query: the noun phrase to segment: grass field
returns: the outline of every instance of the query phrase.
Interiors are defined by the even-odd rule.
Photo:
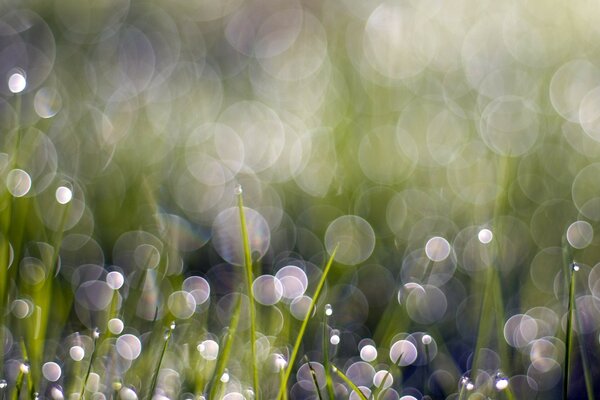
[[[450,400],[507,399],[592,399],[600,395],[600,241],[594,233],[600,222],[600,10],[591,0],[459,1],[163,0],[151,1],[117,0],[5,1],[0,3],[0,306],[0,399],[314,399]]]

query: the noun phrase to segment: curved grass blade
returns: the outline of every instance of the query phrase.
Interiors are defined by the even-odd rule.
[[[154,394],[156,388],[158,376],[159,374],[161,365],[169,343],[173,331],[175,327],[175,323],[172,323],[165,333],[163,347],[157,364],[153,375],[152,382],[150,388],[149,395],[151,398]]]
[[[243,204],[242,193],[240,189],[238,196],[238,205],[240,220],[241,234],[243,245],[244,260],[246,275],[246,287],[249,299],[250,329],[251,353],[252,362],[251,363],[254,391],[256,400],[258,400],[259,393],[258,382],[258,370],[256,344],[256,318],[255,303],[252,286],[253,282],[253,270],[251,253]]]
[[[319,400],[323,400],[319,386],[316,373],[311,364],[307,356],[305,354],[305,360],[308,366],[310,371],[311,377],[315,386],[315,389]]]
[[[333,367],[333,371],[338,374],[343,381],[349,385],[352,390],[354,390],[357,395],[363,400],[369,400],[359,388],[343,373],[338,369],[335,367]]]
[[[94,329],[92,333],[93,338],[92,351],[86,374],[84,379],[79,398],[83,399],[89,376],[90,376],[91,371],[93,363],[95,359],[97,346],[97,341],[99,334],[98,330]]]
[[[287,383],[291,374],[305,332],[312,312],[314,309],[326,280],[326,278],[332,265],[338,247],[337,244],[332,252],[330,257],[325,266],[320,280],[318,284],[310,304],[309,310],[302,323],[286,369],[284,374],[283,381],[278,394],[277,399],[282,399],[283,394],[287,389]]]
[[[218,389],[220,388],[220,379],[224,372],[231,353],[235,336],[239,322],[241,310],[241,294],[237,300],[231,320],[230,326],[223,339],[223,350],[218,359],[210,390],[210,394],[209,398],[213,399],[217,398]]]

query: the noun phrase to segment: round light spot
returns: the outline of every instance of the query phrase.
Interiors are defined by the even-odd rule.
[[[42,118],[50,118],[58,113],[62,106],[62,98],[59,92],[55,89],[47,87],[45,87],[36,92],[34,99],[34,108],[37,114]]]
[[[28,193],[31,188],[32,183],[30,175],[22,169],[12,169],[7,175],[6,182],[6,186],[9,192],[15,197],[23,197]]]
[[[122,320],[118,318],[113,318],[108,321],[108,328],[111,333],[117,335],[121,334],[124,328],[124,324]]]
[[[213,361],[211,360],[216,360],[219,352],[219,345],[216,341],[208,339],[210,340],[205,340],[199,344],[198,343],[197,349],[202,357],[206,360]]]
[[[339,335],[335,334],[332,334],[330,338],[330,343],[333,345],[338,345],[340,343],[340,339]]]
[[[360,351],[360,356],[362,360],[367,362],[371,362],[377,359],[377,349],[372,345],[368,344],[368,345],[363,346]]]
[[[56,382],[61,376],[62,372],[61,368],[57,363],[53,362],[47,362],[43,364],[42,369],[42,373],[45,379],[52,382]]]
[[[116,348],[119,355],[123,358],[127,360],[134,360],[139,357],[141,353],[142,347],[141,341],[135,335],[129,334],[125,334],[116,339]]]
[[[392,386],[393,382],[393,377],[391,373],[389,371],[385,370],[381,370],[376,372],[373,379],[373,384],[377,387],[381,387],[382,385],[384,389]]]
[[[283,286],[277,277],[270,275],[261,275],[255,279],[252,286],[255,299],[259,303],[265,305],[273,305],[279,302],[283,295]]]
[[[23,319],[31,315],[32,307],[28,301],[21,299],[15,299],[11,304],[11,310],[14,316],[19,319]]]
[[[493,239],[493,235],[492,231],[486,228],[479,230],[478,236],[478,240],[483,244],[487,244],[490,243]]]
[[[290,307],[290,312],[295,318],[299,320],[303,320],[310,311],[310,307],[312,300],[310,297],[302,295],[296,298],[291,302]]]
[[[207,280],[201,277],[197,276],[190,276],[184,280],[182,286],[183,290],[190,293],[194,298],[197,305],[203,304],[209,299],[211,290],[210,291],[210,286]]]
[[[450,253],[451,248],[449,242],[445,238],[441,237],[433,237],[427,241],[425,247],[425,251],[427,256],[431,261],[438,262],[442,261],[446,259]]]
[[[120,272],[116,271],[112,271],[107,274],[106,278],[106,282],[111,289],[116,290],[120,289],[123,285],[124,283],[124,278],[122,274]]]
[[[75,345],[77,346],[72,346],[69,351],[69,354],[71,358],[75,361],[80,361],[84,358],[85,354],[85,350],[81,346]]]
[[[185,319],[190,318],[193,314],[196,308],[196,302],[193,296],[189,293],[185,291],[176,291],[169,296],[167,304],[170,312],[172,313],[175,318],[181,319]]]
[[[61,186],[56,189],[55,194],[56,201],[60,204],[65,204],[69,203],[72,199],[73,194],[71,189],[67,187],[63,186]]]
[[[393,344],[389,351],[389,355],[392,362],[400,366],[406,366],[412,364],[417,358],[417,350],[415,345],[411,342],[407,340],[399,340]]]
[[[335,261],[348,265],[355,265],[364,261],[370,257],[375,247],[375,234],[372,228],[368,222],[360,217],[352,215],[347,215],[335,219],[328,227],[325,234],[325,246],[330,255],[338,246],[335,256]]]
[[[592,242],[593,236],[593,227],[588,222],[584,221],[576,221],[571,224],[568,228],[566,234],[567,240],[571,246],[577,249],[582,249],[588,246]]]
[[[22,70],[17,72],[14,72],[9,76],[8,81],[8,87],[11,92],[16,94],[22,92],[26,87],[27,83],[25,74]]]

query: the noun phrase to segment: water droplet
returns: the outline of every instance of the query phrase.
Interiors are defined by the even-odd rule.
[[[0,382],[0,389],[5,389],[8,385],[7,381],[3,379],[1,379]]]
[[[495,386],[497,390],[503,390],[507,388],[509,384],[509,380],[508,379],[503,373],[499,372],[496,374],[495,381]]]
[[[479,230],[478,236],[478,240],[483,244],[487,244],[490,243],[493,239],[493,235],[492,231],[486,228]]]
[[[223,373],[220,379],[221,382],[224,383],[228,383],[230,379],[229,373],[227,371]]]
[[[28,374],[30,371],[30,367],[28,363],[23,363],[20,365],[20,369],[21,373],[26,374]]]
[[[175,321],[172,321],[170,325],[170,330],[174,330],[176,326],[176,325]]]
[[[330,304],[326,304],[325,307],[325,315],[327,316],[331,316],[333,314],[333,310],[331,305]]]
[[[463,387],[468,391],[470,391],[474,389],[474,385],[468,377],[464,376],[463,376],[460,381],[461,391]]]
[[[27,83],[26,79],[26,75],[24,71],[20,69],[14,69],[8,79],[8,87],[11,92],[15,94],[22,92],[26,87]]]
[[[238,184],[239,185],[236,185],[234,189],[234,193],[237,195],[241,195],[243,191],[243,190],[242,186]]]
[[[100,332],[99,327],[98,329],[97,327],[93,329],[92,335],[94,339],[98,339],[100,336]]]
[[[580,270],[579,264],[578,266],[576,263],[573,263],[572,266],[573,271],[576,272]]]

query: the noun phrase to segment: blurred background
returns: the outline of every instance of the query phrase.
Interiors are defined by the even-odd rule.
[[[542,393],[545,399],[559,398],[564,362],[570,263],[577,262],[572,393],[584,393],[584,372],[600,373],[593,359],[599,355],[600,305],[600,241],[594,234],[600,218],[600,9],[594,1],[404,1],[186,0],[152,1],[106,0],[4,1],[0,7],[0,175],[4,183],[0,200],[2,302],[5,375],[9,385],[16,385],[18,360],[26,359],[19,338],[30,348],[31,365],[40,381],[42,363],[68,353],[70,333],[98,327],[105,332],[110,315],[120,315],[135,339],[154,330],[152,321],[185,320],[192,328],[176,343],[197,346],[193,331],[218,335],[226,324],[243,274],[236,193],[242,190],[254,259],[254,275],[271,276],[254,287],[268,322],[262,333],[273,338],[264,353],[291,342],[295,330],[283,327],[303,317],[302,296],[317,283],[326,258],[339,243],[336,261],[319,305],[331,304],[334,312],[329,323],[341,340],[336,354],[340,365],[353,366],[367,338],[381,351],[370,367],[354,366],[355,378],[374,375],[397,339],[429,332],[437,342],[436,363],[423,370],[429,359],[406,368],[395,394],[444,398],[458,395],[460,376],[472,368],[474,357],[491,380],[498,371],[509,377],[517,399]],[[171,399],[200,384],[179,368]],[[116,302],[107,274],[114,270],[126,279]],[[305,352],[319,358],[321,328],[315,326],[314,343],[307,339]],[[309,398],[314,388],[295,384],[291,397]],[[134,390],[144,374],[124,366]]]

